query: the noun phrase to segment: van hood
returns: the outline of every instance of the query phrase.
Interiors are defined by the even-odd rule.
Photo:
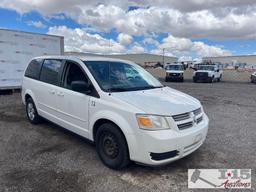
[[[124,92],[112,93],[112,96],[125,102],[136,107],[137,108],[149,114],[170,115],[175,115],[193,111],[194,110],[200,108],[201,106],[200,102],[196,99],[188,95],[176,90],[172,89],[168,87],[163,87],[165,88],[160,88],[147,90],[139,91]]]

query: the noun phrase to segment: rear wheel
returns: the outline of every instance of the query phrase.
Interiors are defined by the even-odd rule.
[[[33,98],[28,98],[26,101],[26,112],[28,120],[33,124],[37,124],[41,122],[42,119],[41,118],[38,114],[37,111],[36,107],[32,99]]]
[[[98,128],[96,135],[96,146],[97,152],[100,158],[104,164],[108,167],[112,169],[121,169],[125,167],[130,163],[128,147],[126,141],[126,140],[123,134],[119,129],[118,127],[113,124],[109,123],[105,123]]]

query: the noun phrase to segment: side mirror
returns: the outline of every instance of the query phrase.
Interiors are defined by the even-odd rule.
[[[219,69],[217,69],[216,72],[219,72]]]
[[[77,91],[78,92],[87,94],[91,93],[91,91],[90,87],[88,83],[84,81],[73,81],[71,84],[71,88],[73,91]]]

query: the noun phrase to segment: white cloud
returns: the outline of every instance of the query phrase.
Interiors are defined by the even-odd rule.
[[[230,51],[222,49],[221,47],[215,46],[210,46],[202,42],[194,42],[193,44],[192,51],[195,51],[196,52],[198,56],[203,57],[220,56],[225,56],[232,55]]]
[[[132,53],[143,53],[147,52],[144,47],[143,48],[140,44],[136,43],[135,44],[131,49],[129,52]]]
[[[214,46],[198,41],[192,41],[191,39],[201,38],[214,39],[255,39],[256,36],[254,24],[256,19],[256,0],[242,0],[187,0],[186,2],[179,0],[160,0],[156,1],[150,0],[126,0],[122,1],[114,0],[89,0],[85,1],[81,0],[72,1],[68,0],[47,0],[43,1],[39,0],[0,0],[0,7],[15,10],[22,14],[31,11],[37,11],[42,14],[44,18],[48,18],[63,19],[67,17],[73,19],[86,28],[71,29],[64,26],[54,27],[50,27],[48,33],[61,35],[65,36],[65,49],[68,51],[80,51],[98,53],[119,53],[130,52],[134,53],[149,52],[161,55],[165,47],[165,55],[174,55],[179,57],[192,55],[196,57],[229,55],[232,53],[219,45]],[[118,33],[117,40],[109,39],[103,37],[100,32],[106,32],[114,29]],[[40,21],[30,21],[26,24],[41,28],[46,28],[45,24]],[[170,34],[160,42],[155,36],[160,33]],[[141,44],[137,43],[133,43],[135,36],[141,36],[143,39]],[[136,10],[128,11],[128,6],[132,5],[140,7]],[[146,50],[146,46],[155,47],[153,50]]]
[[[131,44],[131,43],[133,39],[134,38],[130,35],[122,33],[120,33],[117,38],[118,42],[123,45],[127,45]]]
[[[150,50],[145,49],[142,45],[136,42],[131,45],[130,48],[126,48],[123,44],[112,39],[107,39],[97,34],[90,33],[85,29],[76,28],[76,29],[67,28],[66,26],[56,26],[54,27],[50,27],[48,33],[56,35],[61,35],[65,37],[65,51],[72,51],[85,52],[105,54],[128,53],[144,53],[149,52],[155,54],[163,54],[163,47],[165,50],[165,55],[172,56],[177,56],[179,57],[184,56],[195,55],[199,57],[213,56],[217,56],[232,55],[229,51],[224,49],[220,46],[211,46],[206,44],[202,42],[192,42],[191,40],[184,38],[178,38],[171,35],[167,37],[160,43],[157,45],[156,49]]]
[[[144,39],[143,42],[145,44],[153,45],[158,46],[159,44],[159,42],[151,37],[148,37]]]
[[[108,31],[115,29],[121,33],[132,35],[145,35],[151,33],[165,32],[177,37],[194,38],[205,38],[228,39],[232,38],[247,39],[255,39],[256,35],[254,25],[256,18],[256,1],[254,0],[203,0],[187,0],[186,2],[179,0],[172,0],[168,1],[164,0],[155,1],[151,0],[126,0],[122,1],[114,0],[89,0],[85,1],[81,0],[72,1],[68,0],[47,0],[43,1],[39,0],[1,0],[0,7],[4,8],[13,9],[21,13],[25,13],[30,11],[35,10],[46,16],[57,15],[62,13],[83,25],[89,25],[93,28],[100,31]],[[129,5],[137,5],[143,7],[132,11],[127,11]]]
[[[27,25],[32,26],[38,28],[46,28],[47,26],[40,21],[29,21],[28,20]]]
[[[48,34],[59,35],[60,35],[64,36],[65,44],[65,51],[72,51],[85,52],[96,53],[107,54],[122,53],[126,51],[124,46],[117,42],[111,39],[106,39],[101,36],[98,34],[92,34],[87,32],[86,29],[82,29],[78,28],[74,29],[67,28],[66,26],[59,26],[57,27],[50,27],[48,33]]]
[[[163,41],[156,49],[152,51],[154,53],[163,54],[163,48],[166,55],[175,55],[179,57],[185,57],[196,54],[195,55],[200,57],[213,56],[225,56],[233,54],[230,51],[226,50],[220,46],[214,46],[208,45],[203,42],[198,41],[194,42],[189,39],[185,38],[180,38],[170,35],[164,39],[163,40]]]

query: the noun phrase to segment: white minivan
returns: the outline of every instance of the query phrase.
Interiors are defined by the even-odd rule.
[[[22,98],[23,102],[26,106],[26,111],[29,122],[36,124],[40,122],[42,118],[46,119],[55,123],[92,141],[96,144],[97,153],[104,164],[109,167],[115,169],[120,169],[125,167],[132,161],[148,165],[162,165],[179,159],[191,153],[200,147],[206,138],[209,120],[198,100],[188,95],[168,87],[163,86],[159,81],[141,67],[129,61],[115,59],[95,57],[55,56],[45,56],[32,59],[27,68],[24,75],[22,87]]]

